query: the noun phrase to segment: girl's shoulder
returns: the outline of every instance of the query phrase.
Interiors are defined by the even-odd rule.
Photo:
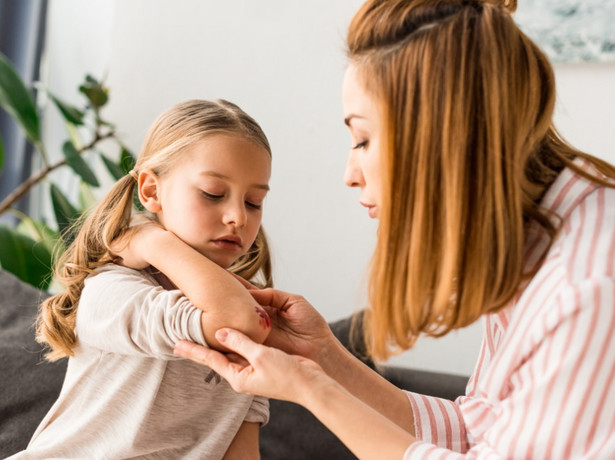
[[[118,289],[127,288],[131,286],[141,286],[148,285],[153,287],[158,285],[153,276],[143,270],[137,270],[115,264],[106,264],[94,270],[94,273],[88,276],[85,281],[84,291],[95,291],[99,290],[106,291],[110,289]]]

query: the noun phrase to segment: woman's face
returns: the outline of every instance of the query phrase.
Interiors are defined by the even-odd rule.
[[[378,218],[381,204],[382,184],[380,157],[381,113],[380,109],[372,95],[368,94],[361,80],[356,66],[351,64],[346,71],[343,87],[344,120],[349,129],[352,140],[352,147],[349,154],[344,179],[347,186],[360,188],[360,203],[367,208],[370,218]]]

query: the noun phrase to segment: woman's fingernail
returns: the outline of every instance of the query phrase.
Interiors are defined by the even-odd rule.
[[[216,337],[220,342],[224,342],[227,338],[228,337],[228,333],[227,331],[222,329],[223,330],[218,330],[215,335],[216,335]]]

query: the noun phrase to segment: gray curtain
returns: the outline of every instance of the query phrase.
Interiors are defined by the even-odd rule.
[[[31,87],[32,83],[39,78],[40,60],[44,41],[47,6],[47,0],[0,0],[0,50],[13,64],[27,86]],[[26,141],[19,128],[14,122],[4,111],[0,111],[0,134],[2,138],[4,149],[4,167],[0,175],[0,200],[4,198],[20,183],[30,175],[32,154],[32,148]],[[17,207],[26,211],[27,200],[23,198]],[[7,223],[6,216],[2,222]]]

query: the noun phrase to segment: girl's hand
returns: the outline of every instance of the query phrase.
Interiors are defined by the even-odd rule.
[[[161,225],[148,219],[146,222],[130,227],[114,240],[111,244],[111,250],[115,263],[137,270],[148,268],[150,264],[146,261],[146,255],[149,247],[148,242],[155,234],[166,231]]]
[[[290,401],[298,404],[302,403],[303,388],[328,380],[323,370],[314,362],[304,357],[287,354],[280,350],[255,343],[242,333],[232,329],[224,328],[216,332],[216,338],[222,345],[236,354],[224,354],[190,342],[181,341],[176,344],[174,352],[178,355],[209,367],[227,380],[234,390],[242,393],[255,394],[277,399]]]

